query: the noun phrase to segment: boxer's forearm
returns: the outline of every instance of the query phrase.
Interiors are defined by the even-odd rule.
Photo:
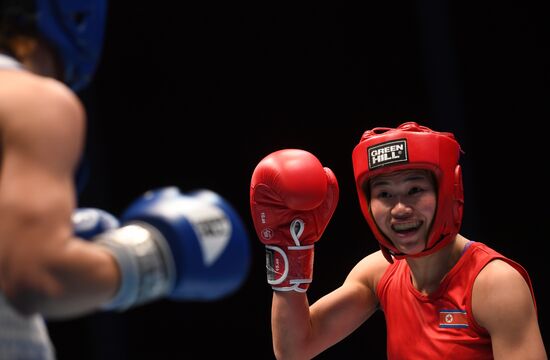
[[[58,272],[55,268],[51,272],[66,291],[59,296],[50,297],[45,301],[41,303],[39,311],[46,317],[70,317],[80,315],[94,311],[113,297],[120,285],[121,280],[119,267],[112,254],[101,246],[78,240],[69,242],[65,248],[64,254],[53,263],[60,267]]]
[[[11,304],[21,313],[29,314],[38,312],[49,318],[65,318],[85,314],[95,310],[113,296],[119,286],[120,278],[119,270],[113,256],[102,247],[73,238],[62,246],[56,247],[51,246],[38,251],[22,251],[21,261],[14,260],[12,267],[12,276],[4,290]]]
[[[274,291],[273,295],[271,319],[272,323],[272,327],[273,349],[277,359],[285,359],[289,358],[296,359],[307,358],[307,343],[311,336],[311,325],[308,300],[305,293],[295,292],[286,292]]]

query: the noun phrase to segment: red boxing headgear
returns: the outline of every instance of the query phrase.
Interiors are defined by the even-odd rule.
[[[457,234],[461,225],[463,210],[463,189],[461,169],[458,163],[460,152],[460,146],[452,133],[444,132],[437,132],[413,122],[406,122],[395,128],[375,128],[364,133],[359,143],[353,151],[353,166],[357,190],[362,211],[379,244],[383,254],[389,262],[393,262],[392,256],[399,259],[408,256],[418,257],[433,253],[449,243]],[[422,252],[412,255],[400,253],[390,240],[380,230],[373,219],[369,206],[370,202],[369,195],[366,191],[368,182],[372,177],[382,174],[405,169],[425,169],[433,172],[437,185],[437,209],[428,236],[426,247]]]

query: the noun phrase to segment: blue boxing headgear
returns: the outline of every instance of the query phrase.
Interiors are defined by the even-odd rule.
[[[100,59],[103,41],[107,10],[107,0],[36,0],[36,27],[40,35],[50,42],[58,52],[64,70],[63,81],[76,92],[90,83]]]

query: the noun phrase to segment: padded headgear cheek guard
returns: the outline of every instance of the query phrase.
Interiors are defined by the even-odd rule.
[[[53,44],[58,53],[64,69],[63,81],[76,92],[90,83],[100,59],[103,42],[107,10],[107,0],[36,0],[36,26],[40,35]]]
[[[458,163],[460,152],[460,146],[452,133],[444,132],[437,132],[413,122],[406,122],[395,128],[375,128],[364,133],[358,145],[354,148],[352,156],[356,186],[362,211],[374,235],[378,241],[383,254],[389,262],[393,262],[392,257],[398,258],[423,256],[435,252],[452,241],[458,232],[462,222],[463,204],[463,187],[461,169]],[[424,169],[432,172],[437,184],[437,209],[428,236],[426,247],[422,252],[414,255],[402,254],[385,235],[381,232],[370,212],[369,203],[368,182],[373,177],[378,175],[406,169]]]

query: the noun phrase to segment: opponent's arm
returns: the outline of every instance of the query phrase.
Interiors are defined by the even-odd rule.
[[[118,287],[119,271],[114,259],[107,250],[90,243],[76,240],[73,236],[71,217],[75,202],[73,179],[74,169],[81,152],[84,128],[84,113],[79,101],[67,88],[52,80],[33,80],[24,77],[25,86],[14,86],[6,96],[1,121],[1,133],[2,155],[0,193],[0,288],[12,305],[22,313],[39,312],[47,316],[61,317],[90,312],[113,295]]]
[[[205,189],[184,194],[176,187],[166,187],[147,192],[134,201],[123,214],[120,221],[113,215],[104,210],[96,208],[77,208],[72,217],[75,235],[104,247],[114,256],[121,273],[121,282],[116,294],[109,302],[102,305],[102,309],[123,310],[164,297],[177,300],[211,301],[227,296],[237,290],[246,278],[250,261],[248,237],[244,226],[235,210],[219,194]]]
[[[539,327],[534,300],[527,282],[515,268],[500,260],[493,260],[479,274],[474,284],[472,298],[472,304],[473,314],[477,322],[488,331],[491,337],[494,358],[500,360],[505,359],[546,360],[547,356],[542,339]]]
[[[2,114],[2,140],[3,158],[0,188],[0,288],[14,307],[22,313],[39,312],[48,317],[63,317],[83,314],[100,308],[122,310],[164,297],[181,300],[214,300],[236,291],[246,277],[250,260],[247,233],[237,213],[222,197],[211,191],[205,190],[184,196],[175,187],[148,192],[134,202],[122,216],[123,226],[106,232],[84,242],[73,234],[90,237],[73,223],[74,203],[73,171],[82,147],[84,115],[80,104],[72,94],[52,80],[46,80],[35,92],[26,90],[5,103],[18,105],[19,98],[32,92],[31,104],[24,102],[8,115]]]
[[[216,193],[205,189],[184,194],[176,187],[166,187],[146,192],[134,201],[120,217],[121,227],[112,229],[93,237],[91,241],[108,250],[115,258],[121,274],[121,282],[115,296],[102,306],[104,309],[123,310],[162,298],[177,300],[212,301],[228,296],[237,291],[246,278],[250,262],[248,234],[238,214],[229,203]],[[104,218],[104,214],[98,218]]]

